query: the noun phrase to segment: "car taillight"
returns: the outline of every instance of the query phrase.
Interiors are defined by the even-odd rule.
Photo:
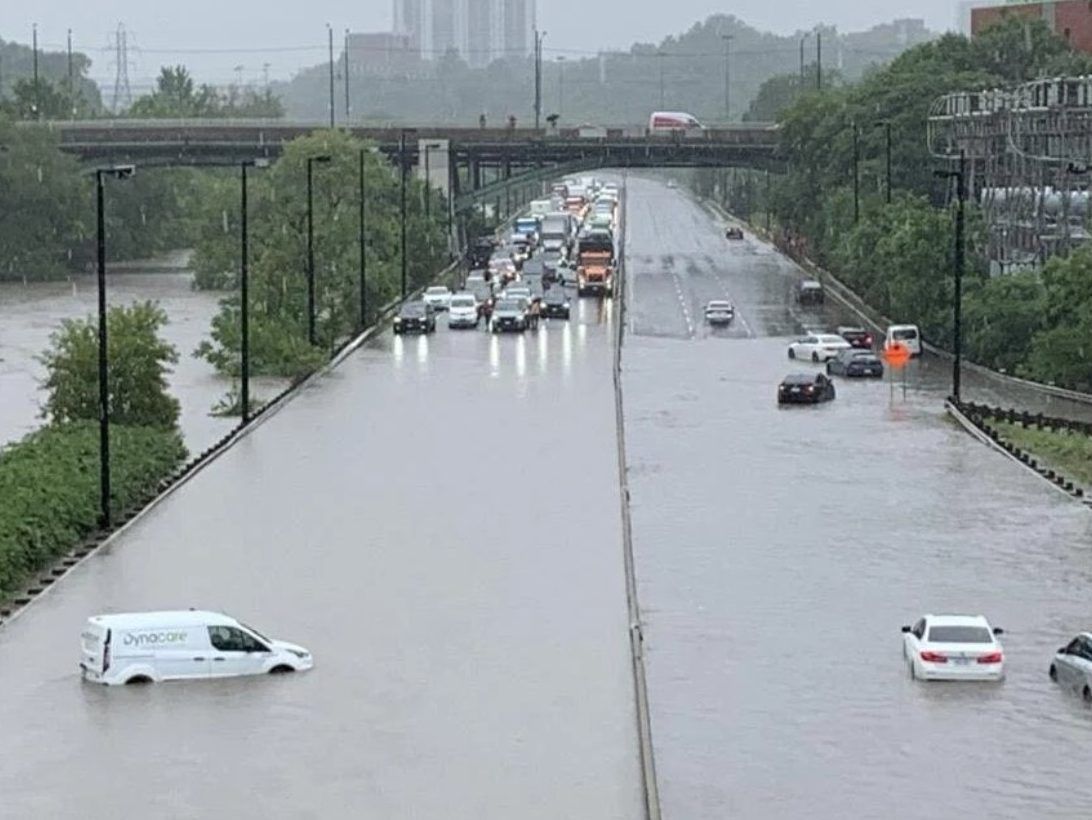
[[[982,664],[998,664],[1003,662],[1003,653],[998,651],[999,652],[990,652],[977,658],[977,663]]]
[[[810,385],[808,385],[805,389],[806,392],[810,393],[814,392],[814,387]]]
[[[920,656],[921,660],[925,662],[936,663],[947,663],[948,659],[947,656],[942,653],[929,651],[921,651]]]
[[[873,337],[869,334],[864,337],[864,341],[866,345],[871,346],[873,343]]]

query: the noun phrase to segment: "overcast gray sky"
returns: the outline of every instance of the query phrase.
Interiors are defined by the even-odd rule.
[[[287,78],[299,67],[324,61],[326,21],[336,30],[384,30],[391,25],[391,0],[311,0],[304,3],[248,0],[48,0],[41,4],[0,1],[0,38],[30,43],[32,23],[38,22],[40,41],[48,47],[61,48],[67,28],[72,27],[75,44],[96,60],[92,73],[97,80],[113,75],[112,57],[105,49],[118,22],[125,23],[133,47],[131,79],[154,76],[161,64],[183,62],[203,81],[222,83],[232,79],[238,65],[245,80],[257,80],[268,62],[273,78]],[[810,28],[819,22],[837,25],[841,31],[858,30],[899,17],[923,17],[930,28],[944,30],[957,26],[955,0],[872,0],[866,4],[856,0],[736,0],[730,3],[719,0],[539,0],[540,27],[548,30],[547,48],[590,50],[628,46],[633,40],[654,41],[668,34],[681,32],[713,13],[732,13],[754,27],[781,33]],[[187,52],[179,49],[223,49],[225,53]]]

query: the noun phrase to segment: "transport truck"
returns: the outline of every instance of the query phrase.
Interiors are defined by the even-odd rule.
[[[600,295],[611,296],[613,292],[613,279],[615,263],[613,235],[606,231],[591,231],[579,238],[577,264],[578,292],[579,296],[592,295]]]

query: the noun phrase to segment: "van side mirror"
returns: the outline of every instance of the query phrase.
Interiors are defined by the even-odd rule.
[[[994,627],[992,631],[995,636],[999,636],[1004,634],[1004,630],[1002,628],[998,627]]]
[[[1068,647],[1066,646],[1062,646],[1064,647],[1060,647],[1057,651],[1057,654],[1066,655],[1068,655]]]
[[[901,632],[905,634],[906,633],[910,633],[911,631],[911,626],[909,625],[903,625],[901,628]]]

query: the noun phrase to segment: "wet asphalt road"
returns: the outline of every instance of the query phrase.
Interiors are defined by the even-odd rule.
[[[536,333],[495,337],[480,331],[440,331],[430,338],[382,336],[292,402],[0,632],[0,816],[109,818],[126,805],[169,817],[634,818],[640,801],[621,542],[608,307],[583,299],[571,322],[552,322]],[[189,606],[221,609],[315,652],[316,669],[296,676],[108,689],[80,683],[77,672],[80,625],[93,612]]]
[[[61,329],[63,319],[86,318],[97,310],[95,277],[81,276],[71,282],[52,282],[28,284],[0,283],[0,445],[18,439],[41,426],[40,409],[46,395],[38,389],[46,371],[37,358],[48,348],[51,334]],[[210,321],[218,310],[219,294],[193,290],[191,273],[185,272],[108,274],[107,293],[111,305],[127,305],[135,301],[154,300],[168,313],[169,321],[161,335],[178,349],[179,359],[168,379],[171,393],[181,402],[180,428],[187,446],[193,454],[202,451],[231,430],[238,420],[212,417],[208,411],[227,394],[230,382],[218,376],[210,364],[191,355],[199,343],[208,336]],[[268,397],[283,389],[279,380],[261,380],[252,391],[259,397]]]
[[[785,345],[806,324],[839,324],[837,310],[803,313],[787,299],[797,268],[749,235],[743,243],[725,242],[721,227],[679,191],[630,177],[627,252],[631,304],[623,359],[626,425],[636,562],[645,630],[653,738],[665,818],[1087,817],[1092,803],[1092,714],[1045,676],[1051,654],[1077,631],[1090,629],[1092,515],[1054,492],[1032,474],[978,444],[944,417],[949,367],[936,361],[912,365],[906,400],[886,383],[837,381],[838,398],[826,406],[777,409],[774,389],[785,373],[814,366],[787,362]],[[929,611],[979,611],[1006,630],[1007,681],[997,686],[923,684],[910,681],[902,659],[900,626]],[[730,330],[710,332],[699,320],[705,300],[731,297],[741,314]]]

